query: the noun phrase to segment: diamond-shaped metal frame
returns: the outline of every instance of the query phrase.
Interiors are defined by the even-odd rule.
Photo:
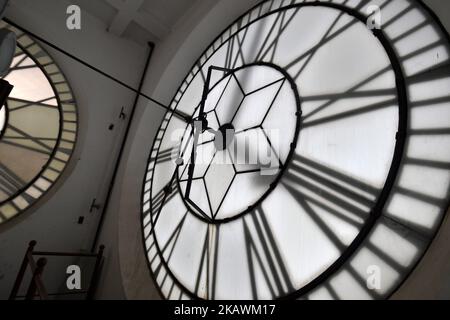
[[[215,152],[204,174],[200,177],[192,178],[192,181],[196,181],[201,180],[205,188],[211,215],[209,215],[199,208],[191,199],[187,199],[184,192],[182,192],[183,196],[183,200],[190,211],[203,221],[212,224],[219,224],[229,222],[237,219],[251,211],[263,201],[276,186],[284,172],[295,150],[297,143],[300,129],[301,113],[300,97],[295,82],[285,70],[273,64],[269,63],[260,62],[242,66],[229,72],[225,72],[224,77],[215,84],[209,91],[210,92],[219,84],[229,78],[228,82],[224,88],[214,108],[206,113],[206,117],[213,115],[220,127],[222,124],[219,118],[216,110],[220,102],[224,96],[231,81],[230,80],[234,78],[240,89],[243,95],[242,101],[236,110],[231,122],[233,122],[241,107],[246,98],[272,86],[281,82],[280,86],[271,102],[268,105],[267,111],[259,125],[238,131],[234,134],[241,134],[248,131],[260,129],[267,140],[268,144],[271,148],[279,162],[279,172],[277,176],[260,199],[242,212],[231,217],[223,219],[215,219],[222,205],[227,196],[230,189],[235,180],[237,175],[250,174],[262,171],[259,169],[241,171],[237,170],[229,150],[227,148],[228,156],[230,157],[235,174],[228,187],[215,213],[212,209],[211,200],[208,190],[205,178],[208,173],[217,153]],[[263,126],[279,95],[286,82],[290,84],[290,87],[294,94],[296,101],[296,112],[297,122],[295,131],[292,140],[289,155],[283,164]],[[247,68],[260,66],[265,67],[270,67],[276,70],[283,76],[279,79],[250,92],[246,93],[235,74],[239,71]],[[185,163],[184,168],[178,178],[179,189],[182,190],[180,183],[188,181],[185,179],[180,179],[188,169],[189,165]],[[214,139],[203,142],[202,144],[214,143]],[[193,116],[200,109],[200,104],[194,111]],[[191,209],[193,207],[201,213],[199,214]]]

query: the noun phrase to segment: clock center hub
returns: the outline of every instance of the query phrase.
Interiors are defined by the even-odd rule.
[[[228,148],[234,140],[235,136],[235,130],[234,126],[230,123],[227,124],[223,125],[222,125],[215,134],[214,143],[216,150],[221,151],[222,151]]]

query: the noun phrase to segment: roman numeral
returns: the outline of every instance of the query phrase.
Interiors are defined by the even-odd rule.
[[[48,98],[37,101],[31,101],[24,99],[13,98],[9,97],[8,100],[8,110],[9,112],[13,112],[28,108],[29,107],[43,107],[53,109],[55,110],[58,109],[57,105],[53,105],[46,103],[52,100],[57,99],[55,98],[57,97],[53,96]]]
[[[380,190],[332,169],[300,156],[296,156],[293,163],[286,176],[286,180],[281,183],[315,223],[331,241],[339,251],[344,252],[349,244],[342,241],[330,224],[319,215],[313,207],[317,207],[326,211],[348,224],[360,229],[375,206]],[[405,268],[375,245],[368,242],[365,247],[399,273],[405,272]],[[378,293],[366,289],[366,279],[362,276],[351,266],[344,268],[352,277],[372,298],[379,298]],[[421,238],[420,233],[406,226],[402,226],[407,230],[413,232],[415,237]],[[399,222],[393,220],[394,225],[400,226]]]
[[[303,124],[302,125],[303,128],[314,125],[320,124],[331,121],[334,121],[348,117],[371,112],[398,104],[396,91],[394,88],[390,89],[360,91],[356,91],[392,70],[388,66],[367,77],[346,91],[339,93],[326,94],[318,96],[304,97],[304,102],[313,101],[328,100],[317,107],[312,111],[302,117]],[[375,103],[371,103],[368,105],[355,108],[351,111],[341,113],[319,120],[308,122],[308,120],[317,114],[326,109],[341,99],[356,98],[379,97],[381,96],[385,96],[387,97],[385,101]],[[395,98],[390,97],[395,94]]]
[[[446,62],[438,65],[430,69],[428,69],[412,76],[409,77],[405,80],[411,85],[416,84],[418,83],[432,81],[447,78],[450,73],[450,64]]]
[[[285,66],[284,69],[289,70],[300,68],[293,77],[294,80],[296,80],[307,66],[319,49],[348,30],[355,25],[361,21],[354,19],[338,29],[336,31],[332,32],[334,28],[342,17],[344,16],[344,13],[340,13],[337,17],[331,24],[323,36],[318,40],[316,45],[309,49],[301,55],[296,58]],[[354,9],[357,10],[361,9],[365,4],[364,0]],[[342,4],[344,5],[349,1],[347,0]],[[304,61],[303,65],[300,64]]]
[[[357,227],[361,227],[362,222],[369,217],[374,206],[380,190],[363,182],[357,180],[306,158],[296,155],[293,160],[286,174],[286,178],[282,183],[297,201],[303,205],[308,213],[321,225],[319,218],[308,203],[313,204],[332,214],[348,224]],[[327,235],[329,230],[325,229]]]
[[[174,146],[176,147],[165,149],[163,150],[158,152],[158,156],[156,160],[156,163],[159,164],[164,163],[170,161],[175,161],[174,156],[176,156],[176,150],[178,150],[179,146]]]
[[[215,226],[210,224],[207,229],[203,246],[196,284],[195,291],[198,296],[207,300],[213,300],[215,299],[218,256],[219,241],[220,225]]]
[[[343,119],[365,114],[368,113],[398,105],[398,101],[395,97],[394,99],[388,99],[384,101],[380,102],[372,103],[362,106],[355,107],[354,110],[339,113],[329,116],[320,118],[320,119],[309,121],[305,121],[302,126],[302,129],[304,129],[319,125],[322,125],[331,122],[338,121]]]
[[[246,28],[241,38],[240,33],[237,33],[231,37],[228,41],[227,45],[227,49],[224,66],[225,69],[235,69],[237,65],[244,65],[246,60],[244,56],[242,47],[245,40],[248,32],[248,28]],[[224,74],[227,72],[223,70]]]
[[[274,55],[275,55],[279,38],[288,27],[295,17],[299,11],[301,7],[297,7],[288,19],[286,19],[286,11],[282,11],[278,13],[276,18],[274,22],[266,36],[260,49],[255,58],[255,61],[263,60],[266,59],[268,54],[272,53],[270,61],[273,61]],[[292,4],[295,1],[291,1]]]
[[[203,83],[206,83],[206,76],[203,69],[202,68],[201,64],[199,63],[201,62],[197,62],[197,66],[199,70],[199,72],[201,76]],[[193,79],[195,76],[193,73],[192,75]]]
[[[49,156],[52,154],[54,146],[58,140],[56,138],[34,137],[23,131],[15,127],[9,123],[7,127],[7,130],[4,135],[1,142],[2,143],[18,147],[27,150],[43,154]]]
[[[251,284],[253,299],[257,299],[261,298],[261,293],[258,289],[262,284],[260,278],[264,279],[264,284],[270,292],[273,299],[284,295],[294,290],[286,266],[284,265],[283,258],[279,250],[273,234],[262,209],[259,208],[251,214],[250,218],[243,221],[243,230],[245,238],[250,280]]]
[[[9,197],[13,196],[17,191],[24,187],[26,183],[4,164],[0,162],[0,190],[6,194]]]
[[[153,222],[153,226],[156,225],[163,209],[164,205],[168,203],[177,193],[178,184],[175,178],[176,176],[175,173],[170,183],[164,188],[155,195],[152,199],[152,208],[151,217]]]
[[[158,282],[159,288],[163,288],[168,282],[171,288],[168,295],[170,297],[176,285],[176,283],[173,278],[169,273],[162,261],[163,258],[166,264],[168,264],[172,258],[175,249],[178,242],[179,237],[182,231],[185,224],[188,213],[186,212],[182,218],[171,233],[166,243],[161,245],[155,242],[152,235],[149,235],[149,240],[151,241],[147,248],[147,252],[156,252],[149,260],[150,264],[152,267],[154,275]],[[180,295],[183,293],[181,291]]]
[[[16,54],[14,58],[20,58],[16,63],[12,65],[8,71],[8,72],[4,77],[4,78],[8,77],[11,73],[15,71],[28,69],[37,68],[37,65],[34,63],[30,65],[25,65],[27,66],[21,65],[27,60],[28,56],[29,55],[24,54],[22,50],[19,50]]]

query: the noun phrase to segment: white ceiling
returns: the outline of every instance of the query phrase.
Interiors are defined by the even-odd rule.
[[[109,31],[119,36],[131,39],[139,43],[144,43],[148,41],[158,42],[163,39],[170,33],[173,28],[183,17],[199,0],[93,0],[73,0],[72,3],[78,4],[84,10],[101,20],[107,27]]]

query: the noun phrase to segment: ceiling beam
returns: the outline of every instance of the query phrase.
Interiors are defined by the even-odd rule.
[[[119,0],[105,0],[119,11],[111,23],[108,29],[110,32],[118,36],[122,36],[125,31],[129,25],[135,18],[138,14],[138,12],[145,0],[128,0],[124,2]]]
[[[156,16],[146,11],[139,11],[146,0],[106,0],[106,2],[116,9],[118,12],[107,30],[118,36],[122,36],[129,25],[133,22],[137,23],[141,27],[150,33],[158,39],[164,39],[170,32],[170,28]]]

